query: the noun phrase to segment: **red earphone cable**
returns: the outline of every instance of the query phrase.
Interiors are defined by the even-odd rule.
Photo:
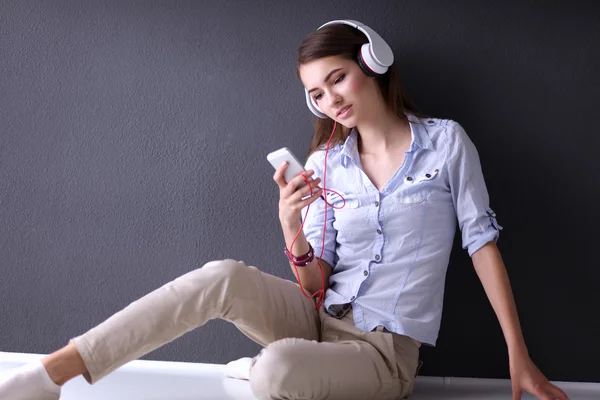
[[[315,308],[318,310],[324,302],[325,294],[325,279],[322,264],[321,266],[321,261],[325,245],[324,243],[327,221],[327,205],[329,205],[333,208],[336,208],[326,200],[325,201],[326,205],[325,207],[324,222],[321,249],[321,254],[317,260],[321,274],[321,289],[315,292],[312,296],[308,296],[303,287],[300,278],[296,265],[292,262],[290,262],[294,269],[301,291],[306,298],[313,298],[318,295],[319,297]],[[343,202],[342,206],[335,209],[343,208],[345,204],[345,199],[338,192],[326,188],[326,173],[327,167],[326,165],[328,152],[331,140],[335,131],[337,123],[334,120],[334,126],[327,144],[324,163],[323,190],[325,200],[327,198],[325,192],[329,191],[337,194],[342,198]],[[308,204],[306,213],[301,225],[300,229],[294,238],[290,247],[291,250],[297,238],[303,230],[303,226],[310,207]],[[304,175],[303,178],[310,187],[310,183]],[[311,186],[311,195],[313,194],[313,190]]]

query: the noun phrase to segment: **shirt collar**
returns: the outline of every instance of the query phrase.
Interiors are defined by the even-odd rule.
[[[421,147],[423,149],[432,149],[432,142],[422,119],[419,118],[412,114],[407,114],[408,120],[410,125],[412,138],[411,149],[412,151],[414,145]]]
[[[356,128],[352,128],[350,133],[343,146],[341,152],[341,164],[345,169],[348,164],[355,156],[358,157],[357,144],[357,136],[358,134]]]
[[[407,115],[411,131],[412,142],[411,143],[411,152],[417,146],[423,149],[430,149],[432,146],[432,142],[422,121],[412,114],[405,114]],[[356,128],[352,128],[350,133],[343,145],[341,152],[341,164],[345,169],[351,160],[358,157],[357,143],[358,135]]]

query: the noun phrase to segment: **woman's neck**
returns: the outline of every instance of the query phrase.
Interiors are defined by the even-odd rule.
[[[410,124],[406,121],[395,115],[388,115],[384,118],[374,118],[369,121],[365,121],[356,126],[358,133],[358,148],[359,154],[369,156],[381,156],[403,150],[411,139],[411,133]]]

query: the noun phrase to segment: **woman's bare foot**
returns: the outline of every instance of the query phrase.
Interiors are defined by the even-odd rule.
[[[230,362],[226,365],[226,370],[225,372],[226,376],[237,379],[249,380],[249,374],[253,359],[248,357],[244,357]]]
[[[21,400],[59,400],[61,387],[52,381],[40,360],[35,361],[24,365],[12,371],[10,375],[0,382],[0,399]]]

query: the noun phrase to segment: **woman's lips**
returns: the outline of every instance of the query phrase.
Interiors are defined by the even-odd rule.
[[[348,116],[351,109],[352,105],[351,105],[341,109],[336,115],[339,118],[343,119]]]

